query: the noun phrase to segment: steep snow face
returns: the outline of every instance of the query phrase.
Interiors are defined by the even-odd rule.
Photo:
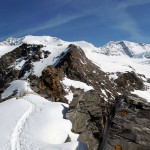
[[[144,55],[150,52],[150,44],[138,43],[131,42],[127,41],[118,41],[116,42],[110,42],[101,48],[101,51],[102,53],[110,56],[110,55],[113,56],[111,55],[116,56],[120,56],[125,55],[131,57],[135,57],[139,56],[141,57],[146,56]]]
[[[65,150],[69,149],[70,150],[74,150],[78,147],[84,150],[86,149],[85,145],[81,144],[82,143],[77,142],[78,135],[71,132],[72,125],[70,121],[63,118],[68,107],[68,104],[47,101],[47,100],[37,94],[33,93],[29,86],[25,81],[21,81],[17,80],[12,82],[8,88],[3,92],[3,97],[8,97],[14,90],[19,88],[18,94],[18,98],[10,99],[0,104],[0,115],[0,122],[1,122],[0,127],[0,149],[3,150],[24,150],[22,149],[31,150],[39,149],[46,150],[50,149],[53,150],[63,149]],[[69,135],[71,142],[65,143]],[[23,95],[20,93],[26,93]]]

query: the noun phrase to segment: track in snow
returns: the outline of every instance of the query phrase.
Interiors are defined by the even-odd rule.
[[[11,141],[10,139],[11,146],[11,150],[21,150],[20,147],[21,143],[20,140],[20,136],[22,132],[25,125],[25,124],[30,116],[34,111],[36,107],[35,106],[32,102],[27,99],[24,99],[30,103],[30,107],[22,116],[17,123],[12,134]]]

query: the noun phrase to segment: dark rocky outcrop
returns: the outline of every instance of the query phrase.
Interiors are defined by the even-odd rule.
[[[93,86],[95,91],[99,92],[100,97],[104,99],[109,101],[113,101],[114,100],[117,93],[116,93],[114,84],[110,81],[107,75],[102,71],[86,57],[82,49],[81,49],[74,45],[70,45],[67,52],[66,53],[62,53],[60,57],[60,61],[54,66],[49,66],[44,69],[40,78],[38,78],[35,76],[30,76],[30,83],[32,83],[32,89],[43,96],[47,98],[49,97],[53,99],[54,101],[67,102],[65,98],[63,98],[66,94],[60,82],[63,78],[65,75],[69,78],[71,79],[80,81],[92,86]],[[74,92],[74,88],[71,88],[72,92]]]
[[[113,81],[115,82],[117,86],[115,87],[117,87],[117,91],[123,92],[126,91],[131,92],[129,91],[140,90],[144,90],[145,88],[145,86],[143,82],[142,78],[138,77],[136,73],[134,72],[125,72],[127,73],[122,73],[118,74],[118,78]]]
[[[24,76],[27,72],[29,75],[29,78],[35,79],[32,81],[35,81],[37,83],[39,82],[39,78],[34,76],[32,73],[33,65],[32,63],[36,61],[40,61],[40,59],[45,58],[47,58],[50,54],[50,52],[48,51],[44,51],[40,49],[44,46],[40,45],[35,45],[25,44],[25,43],[20,46],[12,51],[8,53],[7,53],[0,58],[0,94],[3,92],[7,85],[8,84],[14,80],[23,79],[27,79],[28,77],[24,78]],[[21,69],[16,69],[15,67],[17,63],[22,62],[20,61],[24,61],[23,67],[22,65],[20,68]],[[1,99],[0,101],[2,101]],[[33,82],[32,83],[33,85]]]
[[[62,68],[69,79],[78,80],[87,84],[87,85],[92,85],[95,91],[99,91],[101,94],[102,95],[108,99],[113,99],[115,98],[112,98],[116,96],[116,92],[115,87],[109,79],[106,73],[104,72],[98,67],[89,60],[82,49],[76,46],[71,44],[72,45],[69,45],[67,53],[65,55],[56,66],[56,68]],[[102,90],[105,91],[106,95],[102,92]]]
[[[72,92],[74,93],[74,97],[72,102],[71,102],[69,110],[67,114],[67,119],[71,120],[73,124],[73,129],[72,127],[73,132],[81,134],[80,135],[78,140],[86,143],[91,150],[97,150],[100,146],[103,139],[104,130],[107,123],[107,119],[109,110],[109,103],[113,102],[115,98],[116,94],[115,88],[109,79],[108,76],[89,60],[85,55],[82,49],[79,48],[74,45],[70,45],[68,49],[69,49],[67,53],[61,55],[64,55],[54,68],[53,66],[48,66],[43,70],[42,75],[39,79],[34,81],[32,75],[30,78],[32,84],[33,80],[36,87],[38,87],[38,93],[47,95],[47,97],[51,97],[55,101],[68,102],[64,98],[65,92],[60,82],[65,75],[69,78],[74,80],[78,80],[88,84],[94,87],[94,90],[85,92],[80,89],[71,88]]]
[[[2,92],[3,91],[5,86],[9,83],[14,80],[20,79],[26,72],[30,72],[32,69],[32,63],[35,59],[35,55],[37,55],[40,60],[40,54],[38,56],[38,52],[39,53],[43,53],[39,50],[42,48],[42,45],[34,45],[22,44],[22,45],[12,51],[8,53],[7,53],[0,58],[0,81],[1,83],[0,88],[0,92]],[[20,70],[15,69],[15,66],[16,62],[22,62],[20,61],[25,60],[25,63]]]
[[[66,94],[64,90],[63,86],[60,81],[62,81],[62,79],[63,79],[65,75],[63,69],[59,68],[57,69],[51,66],[46,67],[43,71],[42,74],[42,76],[40,78],[40,82],[38,83],[38,87],[45,92],[52,98],[55,100],[53,101],[58,101],[68,103],[67,99],[65,98],[64,97],[65,93]]]
[[[99,93],[92,90],[93,91],[84,92],[80,90],[78,90],[74,93],[74,97],[72,102],[71,102],[69,110],[66,116],[73,124],[72,131],[80,134],[78,140],[83,142],[87,144],[89,150],[97,150],[103,139],[103,134],[106,121],[107,123],[108,111],[109,107],[107,102],[102,98],[100,98],[100,94]]]
[[[105,133],[105,140],[104,140],[102,145],[101,146],[101,150],[111,150],[116,148],[116,150],[119,145],[122,150],[146,150],[150,149],[150,122],[150,116],[149,118],[150,110],[150,105],[148,102],[141,98],[135,95],[130,95],[128,96],[124,96],[124,95],[116,97],[116,102],[113,108],[112,109],[112,115],[113,116],[109,115],[109,126],[107,130],[108,130],[106,135]]]

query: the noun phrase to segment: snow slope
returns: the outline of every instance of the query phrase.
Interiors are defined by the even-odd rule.
[[[42,150],[75,150],[77,147],[82,149],[86,149],[85,145],[81,143],[77,142],[78,135],[71,132],[72,125],[70,121],[63,118],[68,107],[68,105],[63,103],[50,102],[42,97],[33,92],[25,81],[16,80],[12,82],[10,86],[5,90],[3,94],[3,98],[7,98],[15,90],[19,88],[18,93],[17,92],[18,97],[10,99],[0,104],[0,115],[0,122],[1,122],[0,127],[0,149],[3,150]],[[72,142],[64,143],[69,135]],[[22,93],[26,93],[23,96]]]

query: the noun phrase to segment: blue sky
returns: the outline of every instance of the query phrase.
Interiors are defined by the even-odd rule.
[[[4,40],[9,37],[21,37],[27,35],[48,35],[57,37],[67,41],[84,40],[92,43],[97,46],[101,46],[105,44],[110,41],[122,40],[126,40],[138,42],[150,43],[150,0],[0,0],[0,41]]]

